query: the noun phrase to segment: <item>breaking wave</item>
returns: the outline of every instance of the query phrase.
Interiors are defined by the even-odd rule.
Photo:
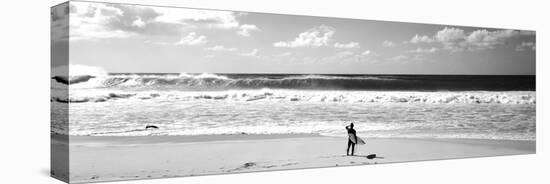
[[[370,90],[393,91],[411,90],[418,91],[468,91],[473,90],[496,91],[534,91],[534,78],[526,77],[474,76],[396,76],[389,75],[381,76],[357,75],[296,75],[274,74],[211,74],[207,73],[197,74],[191,74],[184,73],[180,74],[113,74],[101,76],[94,76],[86,75],[67,77],[56,76],[52,78],[56,82],[70,85],[71,89],[119,88],[128,89],[169,89],[193,91],[225,90],[238,89],[260,89],[264,88],[277,89],[318,90]]]
[[[66,84],[70,81],[71,88],[78,89],[91,88],[167,88],[189,90],[214,90],[237,89],[258,89],[265,88],[288,89],[356,89],[363,88],[370,85],[379,86],[384,81],[393,79],[387,79],[375,77],[362,77],[360,78],[348,77],[313,75],[305,75],[278,77],[274,78],[266,77],[255,77],[231,78],[226,76],[206,73],[200,74],[191,74],[184,73],[177,75],[137,75],[133,74],[123,75],[113,75],[97,77],[91,76],[78,76],[67,79],[60,77],[53,77],[59,82]],[[65,80],[58,80],[60,78]]]
[[[217,101],[254,102],[259,101],[266,102],[313,102],[336,103],[400,103],[423,104],[536,104],[536,93],[527,91],[496,92],[478,91],[456,92],[410,92],[406,91],[402,92],[392,91],[316,91],[292,90],[274,90],[270,89],[252,90],[203,91],[135,91],[131,92],[127,91],[117,91],[97,89],[95,90],[77,90],[70,93],[69,97],[53,96],[51,101],[66,103],[103,102],[115,100],[157,100],[180,101]]]

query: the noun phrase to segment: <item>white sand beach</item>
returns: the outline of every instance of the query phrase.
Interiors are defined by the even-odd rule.
[[[153,136],[113,137],[74,136],[70,137],[70,183],[112,181],[121,180],[174,177],[274,170],[377,164],[400,162],[507,155],[524,154],[532,154],[536,152],[535,141],[478,140],[469,139],[366,139],[367,144],[356,147],[356,156],[345,156],[346,143],[347,139],[342,137],[330,137],[307,134],[287,134],[283,135],[227,135],[205,136]],[[53,144],[53,151],[62,150],[62,144]],[[380,158],[370,159],[365,157],[370,154],[376,154]]]

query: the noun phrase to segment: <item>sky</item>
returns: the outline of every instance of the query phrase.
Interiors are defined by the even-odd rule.
[[[534,31],[425,24],[334,18],[272,14],[150,6],[111,4],[71,1],[70,4],[63,4],[52,8],[52,48],[69,48],[68,52],[52,51],[52,67],[64,65],[60,60],[69,60],[70,65],[97,67],[112,73],[297,73],[320,74],[444,74],[493,75],[535,75],[536,36]]]

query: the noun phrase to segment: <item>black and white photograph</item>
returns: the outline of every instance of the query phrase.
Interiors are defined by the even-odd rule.
[[[70,183],[80,183],[212,175],[264,171],[367,165],[420,161],[530,154],[536,154],[536,104],[536,34],[535,30],[399,22],[192,8],[78,1],[71,1],[51,7],[51,125],[51,176]]]

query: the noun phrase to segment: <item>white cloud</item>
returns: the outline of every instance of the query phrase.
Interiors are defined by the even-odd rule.
[[[299,34],[298,37],[291,41],[280,41],[273,44],[274,47],[286,47],[290,48],[305,47],[310,47],[315,48],[319,47],[330,46],[339,49],[355,49],[360,48],[360,43],[356,42],[343,43],[337,42],[333,44],[333,37],[335,33],[335,28],[329,26],[323,25],[319,25],[321,26],[316,26]]]
[[[249,37],[250,36],[250,32],[253,31],[259,31],[259,29],[256,25],[244,24],[239,27],[239,31],[236,33],[238,34],[245,37]]]
[[[363,55],[367,55],[371,54],[371,51],[369,50],[365,50],[365,51],[360,54]]]
[[[419,35],[417,34],[408,42],[413,43],[430,43],[437,42],[442,44],[446,47],[450,48],[454,47],[455,43],[464,40],[466,35],[465,36],[464,30],[459,29],[457,28],[453,28],[445,27],[445,28],[439,31],[432,37],[425,35]]]
[[[523,51],[527,48],[528,48],[534,51],[536,50],[536,44],[533,42],[522,42],[522,43],[517,45],[516,47],[516,51]]]
[[[237,19],[237,13],[229,11],[187,9],[164,7],[150,7],[134,5],[122,5],[103,3],[81,2],[71,2],[71,24],[71,40],[92,40],[106,38],[123,38],[147,34],[167,36],[175,36],[181,34],[181,32],[196,31],[196,29],[224,29],[233,31],[237,30],[239,35],[249,36],[251,32],[259,30],[256,25],[248,24],[241,24]]]
[[[421,36],[417,34],[409,41],[412,43],[430,43],[434,42],[434,40],[428,36],[424,35]]]
[[[445,27],[444,29],[439,31],[435,34],[434,39],[440,42],[453,42],[461,40],[463,40],[465,36],[464,32],[465,31],[457,28],[451,28]]]
[[[334,46],[336,48],[346,49],[350,49],[359,48],[360,46],[360,44],[356,42],[350,42],[346,44],[340,43],[335,43]]]
[[[291,48],[300,47],[316,47],[327,46],[331,40],[335,32],[334,28],[325,25],[321,25],[310,29],[306,31],[299,34],[297,38],[296,38],[292,41],[282,41],[274,43],[273,46],[278,47],[287,47]]]
[[[156,21],[168,23],[181,24],[187,27],[195,28],[200,27],[223,29],[237,29],[237,34],[246,37],[250,36],[251,31],[257,31],[261,30],[255,25],[251,24],[241,24],[237,19],[238,16],[245,16],[246,13],[239,12],[223,11],[209,10],[187,9],[183,10],[179,8],[155,8],[155,10],[161,14],[161,15],[154,20]]]
[[[156,7],[153,9],[161,15],[157,17],[156,16],[155,21],[160,22],[178,24],[190,24],[194,25],[205,26],[209,28],[220,28],[225,29],[238,28],[239,24],[233,12],[229,11],[204,10],[194,9],[187,9],[164,7]]]
[[[258,49],[254,49],[250,52],[246,53],[242,53],[239,55],[244,56],[254,57],[258,56],[259,49],[258,51]]]
[[[207,42],[207,38],[203,35],[197,35],[197,33],[193,32],[191,32],[186,36],[182,38],[180,38],[182,39],[174,44],[177,45],[186,45],[190,46],[197,45],[205,44]]]
[[[71,25],[70,30],[70,41],[85,40],[95,39],[102,38],[122,38],[129,37],[135,35],[134,33],[122,30],[114,30],[107,27],[114,17],[121,16],[123,15],[123,11],[121,9],[111,6],[106,6],[106,4],[100,3],[72,2],[70,4],[71,16],[69,20]]]
[[[131,25],[141,28],[145,27],[146,23],[140,18],[137,19],[131,23],[133,24]]]
[[[514,30],[504,30],[488,31],[484,29],[483,30],[479,30],[473,31],[470,35],[465,38],[466,42],[466,46],[470,47],[470,49],[483,49],[492,48],[496,45],[504,44],[505,40],[509,38],[519,35],[519,32]]]
[[[234,48],[228,48],[224,46],[220,45],[216,45],[216,46],[205,48],[204,49],[204,50],[213,51],[235,51],[238,49]]]
[[[390,41],[386,41],[388,40],[385,41],[381,44],[385,47],[392,47],[396,45],[396,44]]]
[[[439,31],[432,37],[431,37],[425,35],[421,36],[417,34],[410,41],[410,43],[439,43],[443,45],[443,49],[450,50],[454,52],[467,50],[472,51],[488,49],[491,49],[498,45],[506,44],[505,43],[507,39],[523,34],[522,32],[514,30],[501,30],[489,31],[485,29],[475,30],[468,34],[464,30],[457,28],[450,27],[446,27]],[[437,50],[420,50],[418,49],[410,52],[425,53]],[[523,32],[524,35],[532,34],[532,32]]]
[[[433,47],[429,49],[416,48],[418,49],[412,50],[406,51],[409,53],[433,53],[438,51],[440,49]]]

